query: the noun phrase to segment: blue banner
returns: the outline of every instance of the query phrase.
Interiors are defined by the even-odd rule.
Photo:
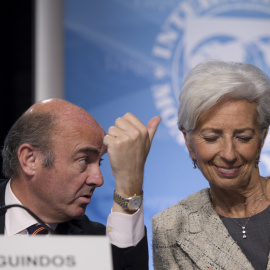
[[[260,0],[247,0],[243,1],[231,0],[188,0],[184,1],[168,0],[65,0],[65,98],[87,110],[107,131],[117,118],[128,112],[134,113],[145,125],[154,115],[160,115],[163,119],[158,129],[145,167],[144,192],[145,223],[148,229],[149,250],[151,256],[151,219],[153,215],[200,189],[207,187],[208,183],[199,171],[194,169],[184,144],[183,138],[176,125],[178,97],[183,79],[190,69],[203,60],[212,58],[256,64],[270,76],[270,1]],[[91,204],[87,209],[87,214],[91,219],[104,223],[111,209],[114,182],[107,155],[101,166],[105,181],[104,186],[96,190]],[[261,156],[260,168],[262,175],[270,175],[270,141],[268,137]],[[149,262],[152,270],[152,255]]]

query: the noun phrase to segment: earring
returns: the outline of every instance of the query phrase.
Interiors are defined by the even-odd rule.
[[[197,168],[196,164],[196,160],[195,159],[191,160],[193,161],[193,169],[196,169]]]
[[[255,168],[258,168],[258,165],[260,161],[259,158],[256,158],[255,162],[255,166],[254,164]]]

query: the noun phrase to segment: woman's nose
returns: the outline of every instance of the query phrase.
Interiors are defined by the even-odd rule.
[[[231,163],[235,161],[237,157],[236,150],[233,142],[230,138],[230,140],[225,140],[223,143],[222,148],[220,154],[221,158],[222,158],[228,162]]]

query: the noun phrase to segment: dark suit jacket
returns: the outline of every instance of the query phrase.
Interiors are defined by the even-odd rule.
[[[148,247],[146,233],[145,231],[145,236],[135,247],[121,248],[112,245],[113,260],[114,268],[116,270],[143,270],[148,269]],[[56,229],[56,234],[69,235],[106,235],[106,227],[102,224],[95,222],[90,221],[87,216],[83,216],[82,218],[76,219],[63,223],[59,224]],[[5,205],[5,188],[8,180],[0,180],[0,205]],[[5,214],[0,212],[0,234],[4,234],[5,220]]]

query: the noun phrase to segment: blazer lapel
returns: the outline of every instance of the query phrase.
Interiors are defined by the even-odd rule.
[[[266,270],[270,270],[270,252],[268,255],[268,262]]]
[[[197,265],[199,269],[206,270],[207,268],[220,269],[227,269],[250,270],[254,269],[243,253],[240,248],[230,235],[215,211],[208,197],[205,202],[201,201],[200,207],[193,212],[190,213],[188,223],[189,231],[188,231],[177,238],[177,243]]]

